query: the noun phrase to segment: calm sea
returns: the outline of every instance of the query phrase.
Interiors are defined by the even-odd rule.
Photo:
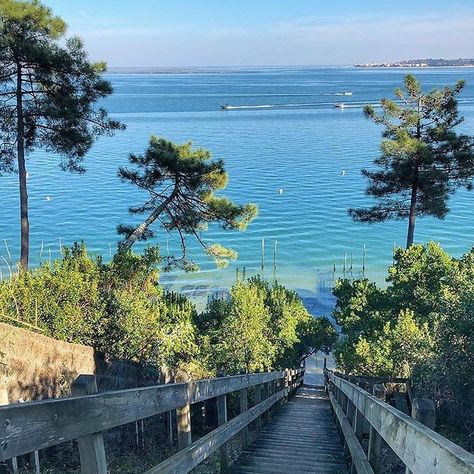
[[[111,114],[127,124],[127,130],[111,138],[101,138],[86,157],[87,173],[78,177],[59,171],[57,157],[40,150],[28,159],[33,263],[58,255],[60,246],[84,239],[91,252],[109,257],[117,242],[116,224],[137,222],[126,214],[128,206],[142,203],[145,196],[117,179],[117,168],[127,163],[127,153],[144,151],[151,133],[179,142],[192,140],[195,145],[210,149],[216,157],[225,159],[231,182],[224,194],[238,202],[256,202],[260,208],[259,218],[244,233],[228,233],[212,228],[205,234],[206,241],[216,240],[237,250],[240,258],[225,270],[217,270],[191,240],[192,254],[201,266],[201,272],[186,275],[178,272],[163,276],[162,281],[171,287],[202,296],[209,290],[228,287],[232,282],[237,268],[245,268],[248,275],[262,270],[262,238],[264,242],[264,274],[300,291],[306,297],[323,298],[332,281],[334,265],[338,276],[344,273],[358,275],[362,272],[364,245],[366,250],[365,271],[369,277],[382,282],[395,245],[404,245],[406,222],[393,222],[371,226],[352,223],[347,214],[347,208],[369,203],[364,195],[365,183],[359,172],[377,156],[381,130],[362,117],[362,105],[390,95],[401,83],[406,70],[335,68],[267,68],[258,69],[190,71],[162,74],[109,74],[116,93],[104,102]],[[451,199],[451,212],[446,220],[419,219],[415,238],[419,242],[438,241],[450,252],[458,256],[470,249],[474,239],[474,195],[462,190]],[[426,88],[451,84],[462,78],[469,83],[460,100],[460,109],[466,120],[461,128],[474,135],[474,69],[454,69],[415,70]],[[16,175],[1,177],[0,237],[6,241],[13,260],[18,257],[18,196]],[[176,239],[162,232],[158,240],[164,254],[177,251]],[[352,105],[342,111],[332,107],[336,101]],[[228,103],[238,108],[226,111],[220,110],[220,105]],[[8,260],[7,251],[2,242],[2,255]],[[338,95],[351,90],[352,96]],[[5,275],[6,265],[2,259],[2,270]]]

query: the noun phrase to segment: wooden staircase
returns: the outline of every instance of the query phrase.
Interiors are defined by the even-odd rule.
[[[297,394],[292,398],[259,434],[255,441],[242,453],[231,468],[230,473],[280,474],[297,473],[345,474],[348,470],[342,446],[336,427],[329,400],[325,394],[323,387],[312,387],[304,386],[298,390]]]

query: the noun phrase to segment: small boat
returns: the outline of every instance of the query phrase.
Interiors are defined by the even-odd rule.
[[[224,104],[226,105],[222,105],[220,106],[222,110],[228,110],[232,107],[228,104]]]
[[[335,108],[343,109],[347,106],[343,103],[337,103],[333,104]]]
[[[352,96],[353,93],[350,91],[346,91],[342,94],[345,96]]]

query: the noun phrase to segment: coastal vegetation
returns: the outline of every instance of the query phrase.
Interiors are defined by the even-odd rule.
[[[381,156],[373,161],[378,170],[365,169],[361,172],[369,181],[366,194],[375,198],[379,202],[370,208],[349,209],[349,213],[355,221],[369,223],[382,222],[393,219],[397,220],[408,219],[407,247],[413,244],[415,230],[416,216],[432,216],[442,220],[449,212],[448,199],[458,188],[464,187],[471,191],[474,174],[474,139],[468,135],[456,133],[456,127],[462,123],[463,119],[459,114],[456,97],[460,94],[466,84],[460,80],[455,86],[424,92],[420,83],[413,75],[406,75],[403,89],[395,90],[396,100],[381,99],[382,114],[376,113],[374,106],[366,106],[364,112],[367,118],[384,127],[383,138],[381,145]]]
[[[202,239],[201,234],[211,224],[215,223],[225,230],[245,230],[249,223],[257,216],[257,207],[253,204],[237,205],[225,197],[215,195],[215,191],[223,190],[228,184],[228,175],[225,170],[223,160],[212,160],[210,151],[203,149],[193,150],[191,142],[180,145],[175,144],[163,138],[152,136],[148,147],[143,155],[130,155],[129,160],[133,168],[119,168],[119,176],[123,181],[128,182],[145,191],[149,194],[147,201],[142,205],[129,208],[130,214],[147,214],[146,219],[137,226],[119,225],[118,233],[126,236],[119,244],[119,250],[128,250],[138,241],[145,241],[155,236],[151,227],[157,220],[161,225],[162,229],[169,233],[176,231],[180,236],[182,255],[178,257],[167,257],[167,267],[179,266],[187,270],[194,270],[196,266],[187,256],[186,236],[192,235],[221,268],[228,264],[228,260],[237,258],[236,252],[217,243],[210,245]]]
[[[0,153],[0,173],[18,172],[20,201],[21,251],[20,264],[24,269],[28,269],[29,249],[29,220],[27,172],[26,160],[29,153],[34,149],[42,148],[61,157],[60,165],[63,170],[81,173],[85,171],[82,162],[85,155],[97,137],[123,128],[122,124],[109,118],[104,108],[94,108],[96,102],[112,93],[111,84],[102,77],[106,63],[91,63],[80,39],[76,37],[66,38],[66,24],[61,18],[54,16],[51,10],[37,1],[0,0],[0,130],[1,134]]]
[[[0,321],[26,327],[60,340],[88,345],[112,359],[136,362],[175,374],[181,369],[193,378],[260,371],[297,365],[315,350],[330,350],[336,339],[336,331],[326,318],[315,319],[307,312],[297,294],[274,282],[270,283],[258,277],[247,278],[239,273],[228,298],[211,298],[203,312],[198,312],[194,304],[182,295],[167,291],[158,283],[160,259],[157,247],[148,247],[140,256],[128,251],[118,252],[110,262],[89,256],[84,245],[77,244],[69,249],[64,247],[62,258],[52,262],[47,261],[37,268],[15,274],[0,283]]]
[[[425,396],[434,400],[437,406],[439,426],[451,436],[464,443],[468,449],[473,449],[472,434],[474,426],[474,320],[472,316],[474,301],[474,249],[459,258],[450,257],[438,244],[431,242],[425,245],[413,245],[408,250],[397,249],[394,258],[394,263],[388,270],[386,289],[366,279],[339,280],[334,290],[337,301],[333,314],[342,331],[342,336],[336,345],[335,354],[339,368],[349,374],[381,376],[412,377],[417,396]]]

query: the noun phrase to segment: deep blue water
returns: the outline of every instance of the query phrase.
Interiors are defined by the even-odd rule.
[[[230,182],[225,194],[238,202],[251,201],[260,205],[259,218],[243,233],[226,233],[212,228],[204,235],[207,240],[215,239],[238,250],[239,259],[226,270],[217,270],[196,245],[192,244],[193,254],[203,270],[190,276],[175,272],[162,279],[176,288],[205,287],[227,287],[232,281],[237,267],[245,267],[248,273],[258,272],[261,262],[261,238],[265,239],[265,275],[273,277],[273,246],[277,239],[276,274],[279,280],[309,296],[318,295],[330,282],[334,261],[339,275],[343,270],[345,253],[348,271],[353,257],[353,273],[361,272],[363,245],[367,248],[366,274],[381,282],[391,261],[394,242],[401,245],[405,242],[406,222],[393,222],[371,226],[352,223],[347,214],[347,208],[368,203],[364,195],[365,183],[359,172],[377,156],[381,130],[362,116],[362,104],[376,102],[400,85],[406,70],[334,68],[330,69],[288,69],[278,68],[179,74],[109,74],[116,93],[104,102],[110,113],[127,125],[127,130],[111,138],[101,138],[86,158],[87,174],[78,176],[59,171],[57,157],[41,151],[32,154],[28,164],[31,216],[32,263],[58,254],[60,245],[83,239],[90,250],[108,257],[117,242],[116,224],[137,222],[126,214],[128,206],[141,203],[145,197],[128,185],[120,183],[116,175],[116,168],[127,163],[127,153],[144,151],[151,133],[179,142],[190,140],[224,159],[230,175]],[[473,194],[462,190],[451,199],[451,215],[444,221],[418,219],[416,238],[417,242],[438,241],[450,252],[458,256],[470,249],[474,237]],[[462,78],[469,82],[460,100],[460,109],[466,120],[461,129],[474,134],[474,69],[453,69],[415,70],[426,88],[444,85]],[[13,259],[18,256],[18,196],[16,175],[1,177],[0,238],[6,240]],[[176,241],[162,232],[159,238],[163,253],[176,250]],[[267,106],[226,111],[218,110],[223,103],[239,106]],[[333,109],[332,104],[341,101],[355,105],[344,110]],[[354,93],[349,98],[335,95],[348,90]],[[7,252],[4,248],[0,253],[7,258]]]

